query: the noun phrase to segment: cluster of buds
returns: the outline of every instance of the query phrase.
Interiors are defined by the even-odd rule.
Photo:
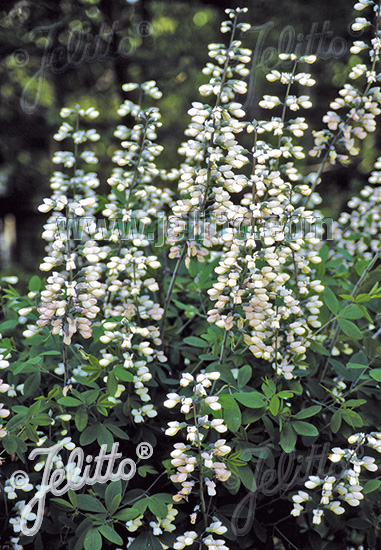
[[[62,165],[73,173],[55,172],[51,179],[52,196],[44,200],[39,210],[44,213],[52,213],[44,228],[43,237],[47,242],[46,250],[47,254],[40,266],[41,271],[54,271],[48,278],[47,286],[40,293],[41,305],[37,308],[40,315],[36,326],[28,325],[28,330],[24,331],[24,337],[34,336],[41,328],[51,325],[51,334],[59,334],[63,339],[64,345],[70,345],[74,334],[78,333],[86,339],[92,335],[92,324],[100,310],[96,300],[104,294],[97,270],[92,267],[90,258],[87,253],[86,245],[88,234],[95,222],[95,210],[97,206],[97,197],[95,191],[99,184],[96,174],[78,166],[80,161],[86,165],[96,164],[98,161],[93,151],[79,151],[84,143],[98,141],[101,136],[93,129],[85,130],[80,128],[80,120],[92,120],[100,114],[93,108],[85,110],[77,106],[73,109],[62,109],[61,118],[73,118],[75,123],[64,122],[54,137],[58,141],[69,140],[73,141],[73,151],[61,151],[54,154],[53,163]],[[82,219],[86,219],[86,224],[81,223]],[[85,244],[81,243],[85,236]]]
[[[156,536],[163,534],[163,532],[173,532],[175,529],[175,525],[172,523],[175,519],[178,513],[178,509],[174,508],[172,504],[167,505],[168,512],[165,518],[156,517],[156,521],[151,521],[150,524],[153,530],[153,534]]]
[[[53,274],[48,278],[46,287],[41,293],[41,297],[42,305],[36,309],[41,314],[37,324],[41,328],[51,323],[52,329],[52,334],[59,334],[63,336],[63,340],[66,345],[70,345],[73,334],[78,331],[83,338],[89,338],[92,332],[91,325],[91,320],[95,318],[100,309],[97,305],[97,300],[91,293],[92,288],[88,286],[88,282],[77,285],[76,281],[69,282],[65,278],[65,274],[61,275],[57,272],[53,272]]]
[[[239,120],[245,114],[240,103],[235,100],[235,95],[247,92],[247,83],[235,77],[246,77],[250,70],[245,67],[251,61],[251,51],[241,47],[241,42],[233,39],[238,29],[245,33],[251,26],[237,22],[238,16],[245,9],[238,9],[228,13],[230,19],[222,24],[223,31],[232,33],[229,48],[222,44],[209,44],[209,56],[216,62],[207,64],[202,73],[211,75],[209,83],[201,86],[199,90],[202,96],[215,95],[216,99],[213,107],[196,101],[188,112],[192,118],[188,128],[185,133],[190,139],[181,145],[179,152],[187,158],[180,168],[179,194],[183,197],[173,206],[168,228],[168,241],[172,245],[170,258],[181,256],[181,242],[185,243],[187,255],[186,262],[188,267],[192,256],[203,262],[208,254],[210,247],[219,243],[215,236],[215,223],[220,224],[237,216],[239,209],[230,199],[230,194],[242,191],[247,184],[247,177],[233,172],[249,163],[249,159],[244,149],[235,138],[236,134],[243,132],[245,124]]]
[[[328,458],[332,463],[340,463],[344,460],[344,466],[339,474],[329,474],[323,477],[311,475],[305,483],[306,489],[312,490],[321,486],[321,496],[318,505],[313,510],[312,522],[318,526],[321,522],[325,510],[330,510],[338,515],[345,514],[344,502],[352,507],[359,506],[364,496],[362,492],[363,488],[360,478],[362,468],[373,473],[379,469],[374,458],[369,456],[359,456],[359,449],[365,445],[381,453],[381,432],[373,432],[369,434],[359,433],[349,436],[348,441],[351,445],[356,445],[355,449],[334,447]],[[295,517],[299,516],[303,510],[304,503],[313,500],[311,494],[304,491],[300,491],[292,497],[294,505],[291,514]]]
[[[225,543],[224,539],[214,539],[213,534],[221,535],[227,531],[227,529],[215,516],[212,523],[206,528],[207,535],[202,537],[202,542],[208,549],[213,550],[229,550]],[[182,550],[188,546],[192,546],[196,540],[199,536],[196,531],[187,531],[182,535],[178,536],[173,546],[173,548],[178,550]]]
[[[316,221],[312,212],[299,204],[302,198],[311,196],[310,186],[304,182],[292,159],[304,159],[302,147],[293,143],[293,139],[303,134],[308,127],[303,116],[286,121],[286,111],[312,107],[308,96],[291,96],[290,85],[311,86],[315,83],[310,74],[296,69],[302,64],[315,62],[315,56],[298,57],[294,54],[281,54],[281,59],[292,63],[292,73],[271,72],[268,79],[279,82],[287,87],[283,101],[275,95],[272,107],[283,107],[282,116],[266,121],[247,123],[241,120],[245,113],[243,107],[230,95],[235,89],[229,80],[238,61],[241,71],[250,58],[250,51],[241,51],[241,45],[234,40],[238,13],[233,10],[231,20],[224,26],[233,34],[229,48],[218,44],[211,44],[210,55],[219,65],[208,64],[203,73],[212,75],[210,83],[201,87],[201,94],[218,96],[214,107],[197,102],[188,113],[193,117],[186,133],[190,138],[179,150],[187,158],[180,171],[179,193],[183,196],[172,209],[173,215],[169,220],[170,258],[185,257],[187,268],[192,258],[203,263],[210,252],[221,260],[215,270],[217,279],[207,293],[216,304],[208,313],[208,321],[228,331],[236,329],[244,334],[245,342],[256,357],[270,361],[278,374],[292,379],[294,365],[303,362],[312,336],[312,329],[320,325],[318,318],[321,303],[317,293],[325,290],[315,273],[315,265],[322,260],[313,246],[319,242],[320,231],[310,231],[309,227]],[[255,135],[251,155],[235,138],[245,130]],[[258,137],[267,131],[279,137],[276,147]],[[296,231],[288,243],[286,231],[295,221],[304,226]],[[241,172],[241,168],[252,163],[251,176]],[[313,203],[320,202],[316,194],[312,194]],[[233,194],[241,193],[240,199],[232,200]]]
[[[381,32],[379,25],[381,6],[372,0],[368,2],[355,3],[355,10],[362,10],[368,7],[372,7],[376,15],[376,23],[373,36],[368,42],[355,40],[351,49],[351,53],[358,54],[368,49],[369,57],[368,64],[359,62],[352,68],[348,77],[353,80],[365,81],[365,89],[361,90],[351,84],[346,84],[339,92],[339,97],[330,104],[331,109],[323,118],[323,122],[327,123],[328,129],[315,132],[315,145],[309,154],[319,157],[323,154],[325,158],[333,165],[338,161],[344,164],[348,163],[350,156],[358,155],[359,151],[358,140],[363,140],[369,132],[374,132],[376,126],[375,117],[380,114],[381,90],[379,86],[371,86],[380,79],[376,72],[376,68],[380,58],[381,38]],[[359,31],[372,26],[371,21],[364,17],[358,17],[352,25],[352,31]]]
[[[121,106],[118,112],[120,116],[128,115],[134,119],[132,126],[118,125],[114,134],[120,141],[121,148],[114,152],[113,161],[116,165],[108,181],[111,189],[102,212],[109,222],[107,229],[102,229],[103,238],[109,241],[107,245],[97,244],[95,234],[91,256],[104,279],[105,297],[102,304],[102,316],[100,341],[104,347],[100,350],[102,366],[109,367],[118,362],[133,374],[133,386],[136,397],[131,399],[131,418],[136,425],[158,415],[155,407],[151,402],[148,386],[152,377],[149,365],[155,361],[162,363],[167,360],[161,348],[162,342],[159,331],[155,323],[161,319],[164,310],[154,299],[159,286],[153,274],[161,265],[156,256],[147,252],[151,244],[153,234],[156,238],[161,215],[172,201],[172,192],[166,188],[160,188],[152,184],[158,176],[164,180],[174,179],[178,174],[174,171],[168,173],[156,167],[156,158],[163,148],[156,144],[157,132],[161,125],[161,115],[156,107],[145,108],[127,99]],[[129,83],[124,85],[123,90],[139,96],[141,101],[145,96],[157,99],[162,95],[153,80],[141,84]]]
[[[204,472],[202,478],[205,486],[198,489],[203,492],[205,488],[208,495],[213,497],[216,493],[216,485],[214,479],[224,482],[230,477],[231,473],[222,461],[220,457],[226,456],[231,450],[223,438],[211,443],[205,441],[209,429],[213,429],[219,433],[225,432],[227,428],[222,419],[216,418],[210,419],[208,414],[202,414],[206,407],[216,411],[221,409],[217,396],[208,395],[208,389],[212,387],[212,383],[219,378],[220,374],[215,372],[197,374],[195,378],[191,373],[184,373],[180,381],[180,385],[185,388],[184,395],[173,393],[168,394],[164,405],[169,409],[181,404],[181,412],[190,420],[184,422],[172,421],[168,423],[168,428],[165,433],[170,436],[176,435],[180,430],[186,429],[186,439],[190,444],[180,443],[175,443],[174,449],[171,453],[171,463],[176,469],[176,473],[171,475],[170,480],[181,485],[181,490],[172,498],[177,502],[188,499],[190,494],[197,483],[196,470]]]
[[[369,183],[360,192],[360,196],[351,198],[347,205],[351,212],[343,212],[339,218],[338,223],[334,223],[333,230],[333,237],[352,255],[360,254],[367,259],[371,259],[381,246],[381,213],[380,209],[381,199],[381,157],[378,157],[374,165],[374,169],[368,179]],[[356,239],[348,239],[348,235],[357,235]]]

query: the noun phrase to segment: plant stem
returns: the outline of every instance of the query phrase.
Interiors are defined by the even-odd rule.
[[[172,277],[170,285],[165,299],[163,317],[162,315],[160,326],[160,334],[163,335],[163,331],[165,326],[166,318],[169,305],[177,276],[181,265],[186,253],[187,249],[187,243],[184,243],[183,249],[175,267]]]
[[[194,396],[193,416],[196,430],[197,438],[197,444],[200,463],[199,466],[199,476],[200,492],[201,508],[203,516],[205,530],[207,529],[208,525],[207,512],[205,499],[204,494],[204,480],[203,471],[202,452],[200,436],[197,424],[196,404],[196,400]]]

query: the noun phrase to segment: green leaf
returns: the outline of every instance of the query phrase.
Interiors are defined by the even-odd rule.
[[[104,423],[105,427],[120,439],[128,440],[129,438],[128,434],[120,428],[120,427],[113,424],[108,423]]]
[[[252,492],[256,492],[257,486],[254,474],[250,467],[247,465],[245,466],[240,466],[238,469],[238,476],[241,480],[243,484],[246,488],[247,489]]]
[[[296,420],[298,421],[293,421],[292,425],[294,429],[299,435],[308,436],[315,436],[319,435],[319,433],[317,429],[313,424],[307,422]]]
[[[356,300],[357,299],[352,296],[347,294],[340,294],[339,296],[344,299],[348,300],[349,301],[355,302]]]
[[[338,245],[337,249],[342,255],[343,257],[351,262],[353,262],[355,258],[344,248],[339,246]]]
[[[72,504],[63,499],[59,498],[52,498],[51,501],[55,503],[58,507],[63,509],[73,511],[75,508]]]
[[[14,329],[15,327],[19,325],[19,321],[16,319],[12,320],[8,320],[0,324],[0,330],[2,334],[6,332],[5,331]]]
[[[93,390],[88,390],[81,392],[75,391],[77,390],[72,390],[72,394],[87,405],[92,405],[96,400],[99,394],[99,388],[97,388]]]
[[[123,540],[110,525],[102,525],[98,527],[99,532],[108,540],[114,544],[123,545]]]
[[[238,387],[241,388],[245,386],[250,380],[252,375],[252,369],[250,365],[244,365],[243,367],[239,369],[237,381]]]
[[[69,489],[67,494],[68,494],[69,499],[72,504],[75,508],[78,506],[78,501],[76,492],[71,489]]]
[[[87,445],[93,443],[97,438],[99,431],[100,424],[93,424],[95,425],[88,426],[82,433],[80,437],[80,445]]]
[[[268,407],[269,410],[275,417],[279,411],[280,404],[280,400],[278,396],[276,395],[271,398],[270,403]]]
[[[359,364],[365,366],[363,367],[367,367],[369,362],[368,363],[368,359],[366,355],[363,351],[360,351],[353,355],[350,360],[350,364]]]
[[[116,365],[118,366],[114,367],[112,372],[116,375],[119,380],[127,382],[132,382],[133,380],[133,374],[126,369],[123,365]]]
[[[267,398],[271,398],[276,392],[276,386],[274,382],[272,380],[266,379],[264,383],[261,386],[261,388],[263,392],[266,396]]]
[[[310,348],[315,352],[318,354],[326,356],[330,356],[330,352],[320,343],[312,340],[310,340]]]
[[[36,428],[32,427],[30,424],[26,424],[25,428],[25,432],[28,438],[32,441],[36,443],[40,440],[39,436],[37,435]]]
[[[9,435],[7,435],[1,439],[4,449],[8,454],[12,454],[15,453],[18,445],[18,441],[16,437],[13,436],[8,434]]]
[[[320,248],[319,253],[319,255],[322,259],[324,263],[328,258],[329,254],[329,247],[325,244]]]
[[[156,516],[160,518],[164,518],[167,516],[168,512],[167,504],[160,499],[161,498],[156,495],[155,496],[149,497],[148,498],[148,506],[151,512]]]
[[[343,420],[353,428],[363,427],[364,423],[362,419],[362,418],[359,414],[354,411],[350,409],[342,409],[342,414]]]
[[[363,314],[370,323],[373,324],[373,321],[366,308],[362,305],[358,305],[357,307],[361,310]]]
[[[222,405],[224,417],[228,429],[234,433],[238,431],[241,425],[242,419],[241,412],[239,407],[237,403],[232,399],[231,399],[229,404],[229,408],[226,408]]]
[[[359,319],[363,317],[365,313],[361,310],[365,308],[363,308],[363,305],[361,309],[359,305],[351,305],[347,311],[342,314],[342,318],[347,319]]]
[[[130,545],[129,543],[129,550],[147,550],[148,540],[148,533],[146,532],[141,534],[136,538],[134,540]]]
[[[134,503],[134,508],[138,510],[139,512],[139,514],[144,514],[148,506],[148,500],[147,498],[143,498],[135,502]]]
[[[362,338],[362,333],[356,325],[351,321],[344,319],[339,318],[338,323],[340,327],[344,334],[350,337],[351,339],[358,340]]]
[[[277,396],[280,398],[289,398],[293,397],[294,393],[293,391],[287,390],[283,390],[279,392],[278,391]]]
[[[30,419],[30,423],[39,426],[49,426],[52,424],[53,420],[48,414],[38,414],[36,415]]]
[[[146,474],[156,474],[158,473],[156,469],[149,465],[146,465],[138,467],[137,471],[139,476],[144,478],[148,475]]]
[[[318,405],[314,405],[314,406],[309,407],[298,412],[294,417],[299,420],[305,419],[311,417],[315,415],[320,411],[322,407]]]
[[[204,348],[209,347],[210,344],[205,340],[200,338],[196,337],[189,336],[189,337],[184,338],[183,342],[193,347],[197,347]]]
[[[368,402],[364,399],[351,399],[347,401],[344,404],[345,407],[349,407],[351,408],[358,407]]]
[[[27,396],[33,396],[37,391],[41,384],[41,374],[39,370],[38,372],[36,372],[30,376],[25,380],[24,389],[24,395]]]
[[[101,550],[102,548],[102,538],[98,530],[99,529],[92,528],[87,532],[85,537],[84,540],[84,549],[87,550]]]
[[[323,301],[324,303],[332,313],[336,315],[338,313],[339,307],[339,303],[334,293],[329,287],[325,287],[325,288],[322,294]]]
[[[140,511],[136,508],[132,507],[130,508],[126,508],[116,513],[114,517],[119,520],[125,522],[135,519],[140,515]]]
[[[31,276],[28,287],[29,291],[34,292],[38,292],[41,288],[41,279],[36,275],[32,277]]]
[[[112,502],[115,496],[121,497],[120,498],[118,504],[118,506],[121,500],[122,490],[122,485],[120,480],[116,480],[118,481],[112,481],[108,483],[105,493],[105,503],[107,508],[109,509]]]
[[[252,408],[262,408],[265,404],[263,395],[258,392],[244,392],[240,393],[236,393],[232,394],[232,395],[238,402],[247,407]]]
[[[41,407],[41,401],[35,401],[27,410],[27,412],[26,419],[30,419],[33,416],[37,414]]]
[[[121,500],[121,495],[116,495],[111,502],[109,508],[108,506],[108,510],[111,516],[114,514],[119,507]]]
[[[333,367],[336,373],[340,376],[345,380],[349,380],[353,381],[354,380],[358,377],[358,373],[352,371],[348,368],[338,361],[330,357],[328,360],[329,362]]]
[[[81,406],[77,411],[75,415],[75,425],[79,432],[81,432],[86,428],[88,421],[88,414],[85,407]]]
[[[68,407],[78,407],[84,404],[79,400],[73,397],[67,396],[66,396],[57,400],[57,403]]]
[[[184,310],[185,312],[185,316],[188,318],[192,318],[200,312],[198,310],[194,305],[190,304],[183,304],[177,300],[173,300],[173,303],[180,309]]]
[[[290,424],[285,424],[281,432],[280,437],[280,445],[284,451],[284,452],[289,453],[291,453],[294,449],[296,444],[297,438],[297,436],[293,428]]]
[[[128,550],[162,550],[162,546],[158,538],[153,535],[152,532],[145,532],[138,536],[132,543],[128,545]]]
[[[102,445],[106,445],[107,447],[107,451],[110,452],[114,443],[114,438],[112,434],[104,425],[100,425],[99,427],[99,431],[97,435],[97,441],[100,446]]]
[[[381,382],[381,368],[376,368],[378,369],[374,369],[370,370],[369,374],[372,378],[378,382]]]
[[[106,509],[101,502],[94,497],[90,495],[82,494],[77,495],[78,503],[78,508],[85,511],[103,513],[107,513]]]
[[[362,491],[364,494],[368,494],[375,491],[379,489],[381,485],[381,481],[377,479],[371,479],[373,480],[368,480],[365,484]]]
[[[116,394],[118,386],[118,383],[115,375],[112,371],[108,374],[107,379],[107,390],[110,396],[114,396]]]

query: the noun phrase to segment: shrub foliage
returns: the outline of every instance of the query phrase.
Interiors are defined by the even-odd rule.
[[[154,81],[124,84],[130,98],[118,108],[122,122],[116,129],[107,193],[98,193],[97,144],[101,137],[91,124],[98,116],[96,109],[64,108],[56,140],[66,145],[53,156],[52,193],[39,208],[50,216],[45,225],[46,255],[39,269],[48,277],[33,276],[26,297],[2,279],[1,365],[2,514],[6,525],[1,548],[52,548],[53,543],[66,550],[195,548],[214,550],[268,548],[317,550],[375,548],[381,543],[380,522],[381,406],[380,251],[381,157],[377,159],[367,185],[335,222],[322,216],[318,188],[323,172],[332,164],[348,165],[353,156],[362,154],[361,141],[375,130],[381,99],[377,70],[381,45],[379,26],[380,6],[371,0],[360,0],[354,8],[362,12],[351,28],[362,33],[351,49],[357,61],[323,119],[324,128],[310,132],[303,112],[312,106],[307,89],[316,83],[308,71],[315,58],[280,52],[286,71],[270,70],[268,92],[259,103],[264,119],[247,121],[240,99],[247,93],[251,53],[242,43],[251,26],[243,21],[245,9],[229,10],[221,29],[228,43],[209,44],[210,61],[202,72],[210,78],[199,90],[203,101],[193,102],[185,141],[178,147],[183,160],[177,168],[158,169],[160,114],[153,102],[162,96]],[[123,476],[117,467],[125,458]]]

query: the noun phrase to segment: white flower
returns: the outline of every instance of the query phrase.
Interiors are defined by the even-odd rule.
[[[177,405],[180,401],[180,399],[181,399],[179,395],[175,393],[171,393],[167,394],[167,396],[168,399],[164,402],[164,406],[168,408],[172,408]]]
[[[356,31],[360,31],[371,24],[368,20],[364,18],[358,17],[352,25],[352,30]]]
[[[318,509],[314,509],[316,510],[313,510],[313,518],[312,520],[313,524],[319,525],[321,523],[321,519],[323,514],[323,510]]]
[[[322,480],[317,476],[309,476],[309,481],[305,482],[305,487],[309,489],[313,489],[315,488],[322,483]]]
[[[183,535],[176,537],[176,541],[173,545],[173,549],[176,550],[181,550],[185,548],[187,546],[192,546],[195,540],[197,539],[198,535],[195,531],[186,531]]]
[[[124,91],[128,92],[138,88],[140,86],[136,83],[127,83],[122,86],[123,91]]]
[[[371,0],[360,0],[354,5],[354,9],[358,11],[361,11],[368,6],[373,4],[375,3]]]
[[[298,491],[298,494],[292,496],[292,499],[294,502],[299,504],[306,501],[310,499],[310,498],[309,494],[303,491]]]
[[[354,54],[358,54],[359,53],[363,50],[368,48],[369,47],[365,42],[361,41],[355,41],[354,40],[353,45],[350,49],[350,52]]]
[[[214,419],[210,422],[210,426],[217,431],[217,432],[222,433],[227,431],[227,427],[222,419]]]
[[[187,373],[183,373],[181,378],[180,381],[180,385],[184,387],[188,386],[190,382],[191,382],[195,379],[194,378],[191,374]]]
[[[281,103],[279,98],[276,96],[263,95],[263,100],[259,101],[258,105],[263,108],[268,109],[272,109]]]
[[[176,435],[176,434],[184,425],[184,423],[180,423],[176,421],[170,421],[172,422],[168,422],[169,429],[168,427],[165,431],[165,433],[166,435],[171,436]]]
[[[6,359],[9,357],[9,353],[7,350],[1,349],[0,350],[0,369],[4,369],[8,367],[9,367],[9,361]]]
[[[327,508],[334,512],[335,514],[340,515],[344,513],[345,511],[346,510],[342,507],[340,502],[338,501],[332,501],[328,506],[327,504]]]
[[[339,462],[343,457],[346,453],[345,451],[340,448],[334,448],[333,447],[332,452],[328,457],[332,462]]]
[[[363,439],[365,439],[365,434],[363,433],[356,433],[349,437],[348,438],[348,442],[351,444],[356,444],[362,440]]]

